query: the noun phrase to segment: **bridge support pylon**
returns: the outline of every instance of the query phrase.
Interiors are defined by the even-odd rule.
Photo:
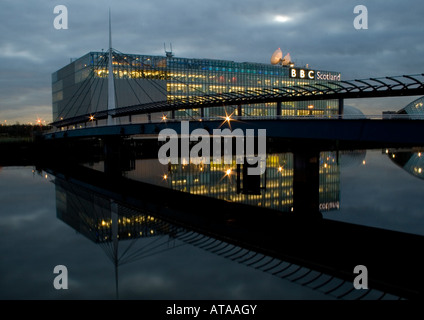
[[[319,165],[320,155],[319,151],[303,151],[294,152],[293,194],[293,206],[292,211],[296,217],[322,218],[322,215],[319,210]]]
[[[343,115],[344,111],[344,99],[340,98],[339,100],[338,109],[338,115],[341,116]]]

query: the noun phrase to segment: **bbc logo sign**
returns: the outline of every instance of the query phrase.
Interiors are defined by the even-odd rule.
[[[296,68],[290,68],[290,78],[305,79],[314,80],[315,78],[315,71],[313,70],[308,70]]]

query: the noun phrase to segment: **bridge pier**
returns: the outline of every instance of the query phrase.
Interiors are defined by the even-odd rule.
[[[319,163],[320,155],[319,151],[298,150],[294,152],[293,158],[294,162],[293,169],[294,169],[293,176],[293,212],[296,217],[323,217],[319,211]]]
[[[280,101],[278,101],[276,107],[276,115],[279,116],[281,115],[281,108],[282,102]]]
[[[104,165],[104,172],[109,175],[114,176],[121,176],[123,171],[129,171],[135,169],[135,156],[133,152],[133,148],[130,141],[124,139],[120,137],[110,137],[103,139]]]
[[[261,195],[261,175],[248,175],[247,171],[249,167],[254,167],[257,165],[250,165],[245,158],[244,160],[244,164],[237,164],[237,194],[254,195]]]
[[[342,116],[344,112],[344,99],[342,98],[339,99],[338,114],[340,116]]]
[[[237,116],[242,116],[242,108],[241,104],[238,104],[237,107]]]

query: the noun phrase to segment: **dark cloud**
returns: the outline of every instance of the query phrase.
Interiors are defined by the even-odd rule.
[[[113,46],[121,52],[163,55],[163,42],[172,43],[175,54],[182,57],[209,58],[268,63],[271,53],[278,47],[289,53],[298,64],[308,64],[314,68],[341,72],[344,79],[362,78],[421,73],[421,63],[424,50],[421,33],[424,8],[418,0],[396,1],[361,1],[368,9],[368,30],[356,30],[353,26],[354,14],[353,9],[359,2],[351,0],[343,2],[332,0],[318,2],[307,0],[285,3],[278,0],[261,1],[257,0],[238,1],[230,0],[199,1],[189,0],[170,0],[143,2],[132,0],[113,2],[109,0],[99,1],[36,1],[31,2],[4,0],[1,4],[0,16],[2,35],[0,46],[0,119],[32,121],[38,116],[51,120],[51,96],[50,91],[51,73],[67,64],[70,58],[79,57],[88,52],[106,49],[108,45],[107,25],[108,21],[108,7],[112,8],[113,30]],[[53,9],[57,4],[66,5],[69,16],[69,30],[56,30],[53,26]],[[369,108],[381,112],[380,103],[369,105],[356,104],[366,113]],[[274,21],[277,15],[288,18],[285,23]],[[391,105],[390,99],[379,99],[386,101],[385,105]]]

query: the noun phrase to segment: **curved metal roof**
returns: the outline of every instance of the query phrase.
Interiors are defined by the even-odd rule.
[[[146,103],[123,107],[110,111],[105,110],[96,113],[96,119],[104,119],[110,114],[115,117],[129,115],[154,113],[155,112],[164,112],[182,109],[193,109],[197,108],[262,103],[294,101],[322,100],[356,98],[398,96],[403,96],[424,95],[424,74],[416,74],[391,77],[363,79],[359,80],[341,81],[330,81],[323,83],[319,83],[291,86],[284,86],[269,88],[259,88],[252,90],[236,91],[217,94],[208,94],[193,96],[172,101],[163,101]],[[65,126],[88,121],[91,115],[87,114],[54,122],[50,125],[57,126]]]

